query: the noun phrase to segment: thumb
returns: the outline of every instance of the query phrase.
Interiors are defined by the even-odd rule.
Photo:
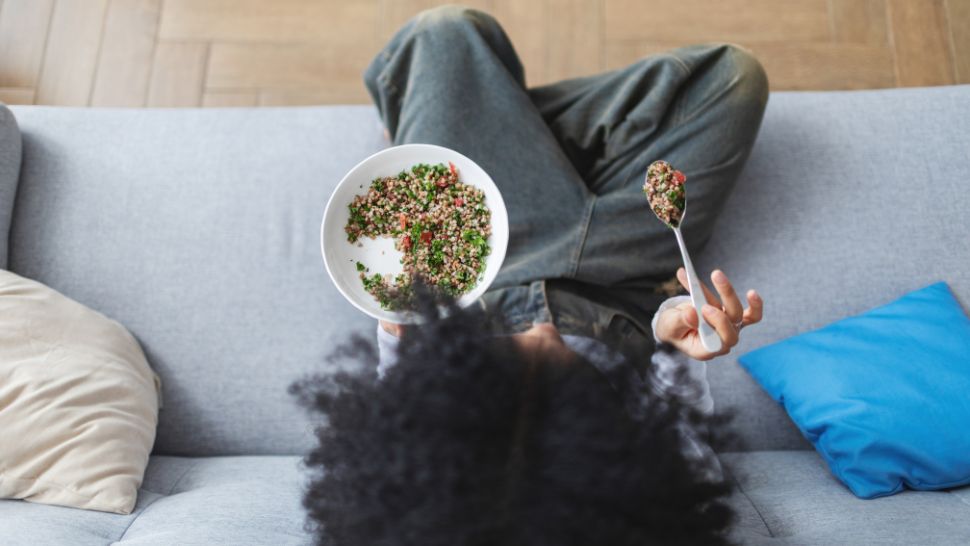
[[[697,330],[699,324],[697,314],[692,305],[688,304],[682,304],[665,313],[662,319],[664,337],[670,340],[676,340],[681,339],[686,336],[689,332]]]

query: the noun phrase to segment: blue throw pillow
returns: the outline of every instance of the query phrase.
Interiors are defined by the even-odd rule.
[[[970,320],[945,283],[940,282],[909,294],[889,304],[748,353],[738,360],[770,395],[783,406],[804,435],[827,462],[832,472],[859,498],[873,498],[893,494],[906,487],[919,490],[940,489],[970,484]]]

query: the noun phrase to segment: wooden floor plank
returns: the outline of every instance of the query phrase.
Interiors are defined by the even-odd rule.
[[[547,21],[545,82],[538,83],[544,83],[596,73],[601,70],[600,62],[602,57],[600,31],[602,26],[599,2],[588,0],[547,0],[546,12],[553,15]]]
[[[379,14],[379,0],[166,0],[159,33],[161,40],[211,41],[320,42],[361,47],[376,47],[376,32]]]
[[[161,0],[110,0],[106,18],[103,38],[91,101],[91,106],[116,106],[139,107],[146,103],[161,5]]]
[[[204,91],[202,102],[202,106],[207,107],[249,107],[258,105],[258,93],[253,91],[223,90],[210,90]]]
[[[772,90],[806,90],[878,88],[893,87],[895,83],[892,54],[888,48],[855,44],[799,43],[779,42],[775,43],[755,42],[741,45],[753,51],[764,67]],[[607,69],[621,68],[646,56],[664,52],[684,44],[661,44],[650,42],[618,41],[606,43]]]
[[[718,41],[741,42],[768,41],[828,41],[831,36],[827,0],[802,0],[796,1],[757,0],[604,0],[604,30],[606,40],[644,39],[656,42],[695,42]]]
[[[347,86],[304,89],[270,89],[261,91],[259,97],[259,106],[298,106],[336,104],[370,104],[370,98],[362,84],[358,86]]]
[[[412,17],[419,12],[431,6],[431,2],[424,0],[382,0],[380,4],[379,25],[379,36],[382,42],[386,42],[394,33]]]
[[[888,0],[888,10],[896,61],[897,75],[898,86],[925,86],[953,84],[955,80],[945,9],[942,0]]]
[[[372,57],[373,53],[363,49],[348,50],[319,44],[297,44],[293,45],[271,44],[218,43],[213,43],[207,78],[207,86],[242,89],[261,88],[315,88],[325,89],[329,87],[346,89],[350,87],[363,89],[362,74]]]
[[[946,0],[946,11],[952,47],[954,55],[955,75],[957,83],[970,83],[970,1],[964,0]]]
[[[0,0],[0,100],[46,104],[113,106],[225,106],[366,103],[370,100],[361,82],[362,72],[394,32],[417,13],[455,0]],[[524,65],[528,85],[533,86],[622,66],[647,54],[690,43],[735,42],[754,50],[767,68],[773,89],[851,89],[970,82],[970,0],[466,0],[461,4],[491,13],[503,26]]]
[[[36,97],[37,103],[70,106],[85,106],[89,103],[100,46],[107,0],[58,0],[54,7],[49,30],[49,35]]]
[[[500,0],[493,0],[493,14],[502,26],[513,45],[524,67],[526,83],[531,86],[546,82],[550,79],[546,73],[546,54],[548,50],[546,3],[542,1]]]
[[[159,41],[156,46],[147,102],[148,106],[167,107],[183,107],[200,106],[205,78],[205,71],[209,46],[205,43]]]
[[[895,86],[893,57],[888,47],[849,44],[839,45],[820,43],[801,44],[793,43],[767,44],[753,43],[748,46],[761,61],[769,77],[773,89],[796,90],[841,90],[886,88]]]
[[[31,88],[0,88],[0,103],[11,105],[29,105],[34,103],[35,90]]]
[[[886,5],[885,0],[830,0],[834,38],[836,42],[884,45],[888,43],[888,25],[886,15]]]
[[[5,0],[0,8],[0,86],[9,87],[34,87],[37,82],[43,58],[54,0]]]

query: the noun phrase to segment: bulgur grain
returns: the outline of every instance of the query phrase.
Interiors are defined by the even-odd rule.
[[[450,163],[433,165],[419,164],[393,177],[376,177],[364,195],[357,195],[348,206],[350,217],[345,228],[349,243],[357,243],[361,237],[376,238],[386,236],[395,238],[395,248],[402,252],[403,273],[396,275],[366,274],[370,269],[357,267],[364,287],[385,309],[400,310],[410,308],[412,301],[411,287],[413,279],[420,278],[431,287],[456,297],[468,292],[476,285],[485,268],[485,259],[491,251],[487,241],[491,234],[490,211],[484,202],[484,193],[479,189],[461,182],[457,169]]]
[[[678,227],[684,212],[686,200],[685,186],[686,176],[680,171],[675,169],[665,161],[659,160],[652,163],[647,170],[647,177],[643,188],[652,211],[667,225],[674,228]]]

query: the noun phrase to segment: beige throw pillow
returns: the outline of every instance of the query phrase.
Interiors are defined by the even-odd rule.
[[[155,438],[160,398],[160,380],[149,366],[137,342],[122,325],[38,283],[0,269],[0,498],[22,499],[33,502],[126,514],[132,511]]]

